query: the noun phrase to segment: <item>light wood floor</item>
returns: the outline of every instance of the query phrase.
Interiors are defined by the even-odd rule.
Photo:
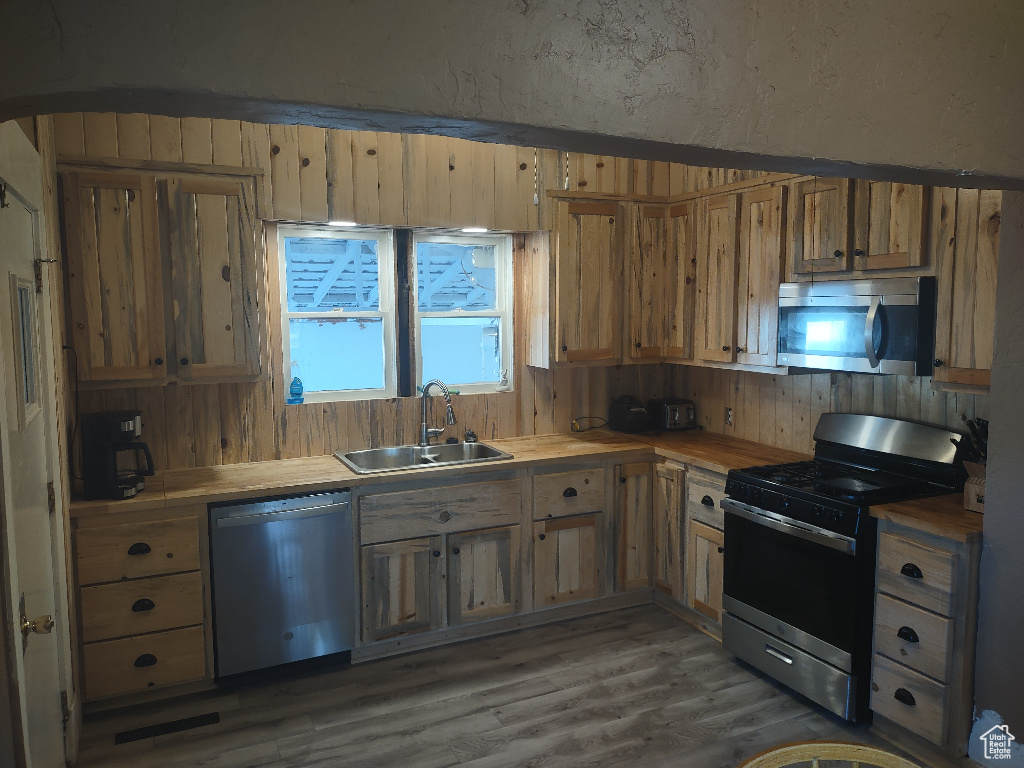
[[[282,766],[348,766],[418,768],[452,766],[474,768],[514,766],[629,766],[633,768],[729,766],[772,746],[793,741],[835,738],[882,745],[869,736],[866,726],[849,726],[734,660],[716,642],[654,606],[644,606],[373,662],[299,675],[88,718],[84,725],[79,766],[156,766]],[[112,744],[115,732],[214,711],[221,712],[220,724],[118,746]]]

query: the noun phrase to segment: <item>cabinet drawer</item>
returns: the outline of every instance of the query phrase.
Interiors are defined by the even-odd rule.
[[[724,511],[720,506],[720,502],[725,496],[724,483],[720,485],[700,479],[692,479],[688,478],[686,484],[686,513],[688,519],[696,520],[719,530],[724,529]]]
[[[955,553],[929,547],[883,531],[879,536],[877,589],[945,616],[951,616],[957,558]]]
[[[176,630],[85,645],[83,649],[85,692],[89,701],[203,678],[205,674],[204,635],[202,626]]]
[[[84,528],[77,531],[75,536],[78,577],[79,584],[84,585],[199,569],[199,539],[197,517],[186,517],[158,521],[97,528]]]
[[[519,523],[521,516],[521,481],[514,479],[493,482],[468,484],[367,495],[359,499],[360,519],[360,540],[362,544],[401,540],[433,535],[445,532],[464,531]]]
[[[203,623],[203,598],[201,573],[194,572],[129,581],[81,588],[82,642],[90,642],[199,624]]]
[[[915,670],[944,682],[948,682],[952,647],[953,621],[883,594],[877,594],[874,636],[874,648],[876,652],[883,654]]]
[[[551,474],[537,475],[533,477],[533,517],[538,520],[604,511],[606,506],[605,483],[605,470],[599,467]]]
[[[876,654],[872,664],[871,709],[881,715],[936,744],[942,744],[945,739],[945,712],[947,687],[929,679],[912,670]]]

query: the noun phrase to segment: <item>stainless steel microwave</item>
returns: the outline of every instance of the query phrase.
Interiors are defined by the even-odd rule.
[[[926,376],[932,374],[935,319],[935,277],[891,278],[781,284],[779,294],[778,364],[784,366],[871,373],[915,375]]]

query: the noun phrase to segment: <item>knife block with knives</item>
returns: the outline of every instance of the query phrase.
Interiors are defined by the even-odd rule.
[[[983,513],[985,500],[986,470],[989,421],[979,418],[972,421],[967,421],[967,425],[970,431],[970,440],[968,446],[968,454],[972,461],[964,460],[964,467],[968,473],[968,478],[964,487],[964,507],[968,510]]]

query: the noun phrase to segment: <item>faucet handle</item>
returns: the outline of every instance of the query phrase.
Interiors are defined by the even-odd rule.
[[[452,406],[449,402],[446,406],[446,423],[449,425],[455,425],[457,422]]]

